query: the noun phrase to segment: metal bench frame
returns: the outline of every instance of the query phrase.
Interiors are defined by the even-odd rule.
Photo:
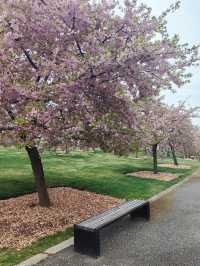
[[[95,222],[95,218],[101,215],[101,216],[106,215],[110,212],[108,210],[102,213],[92,217],[84,221],[83,221],[79,224],[75,224],[74,227],[74,248],[77,252],[95,257],[99,257],[101,252],[100,243],[100,230],[109,225],[113,223],[117,220],[129,214],[131,218],[138,217],[142,217],[148,220],[149,220],[150,216],[150,205],[148,201],[141,201],[141,205],[140,203],[137,207],[134,207],[116,218],[109,221],[109,220],[104,223],[101,225],[94,228],[92,228],[88,226],[84,226],[84,223],[88,223],[88,221],[94,220]],[[128,202],[123,203],[117,207],[120,208],[124,208],[122,207],[128,204],[126,203],[137,202],[135,201],[130,201]],[[115,211],[116,207],[113,208],[109,210],[111,211]]]

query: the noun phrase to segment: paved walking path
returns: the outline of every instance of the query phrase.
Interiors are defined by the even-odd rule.
[[[131,221],[128,217],[106,229],[102,234],[103,243],[102,256],[96,260],[87,256],[82,255],[75,253],[71,247],[47,259],[39,264],[41,266],[65,266],[69,265],[74,266],[149,266],[181,265],[185,266],[200,265],[200,172],[186,183],[176,189],[175,191],[168,194],[161,199],[152,204],[151,209],[151,220],[148,222],[138,219]]]

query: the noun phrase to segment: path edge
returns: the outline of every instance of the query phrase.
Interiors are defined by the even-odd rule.
[[[152,197],[147,200],[151,203],[152,203],[158,200],[166,195],[171,192],[176,190],[179,186],[181,186],[185,183],[189,181],[191,179],[198,176],[199,174],[200,176],[200,168],[199,168],[189,176],[185,178],[181,181],[171,186],[165,190],[164,190]]]
[[[20,263],[15,265],[16,266],[32,266],[37,264],[45,260],[50,256],[55,254],[65,249],[70,247],[70,246],[74,245],[74,237],[72,237],[56,245],[51,247],[44,251],[38,254],[33,256],[26,260]]]

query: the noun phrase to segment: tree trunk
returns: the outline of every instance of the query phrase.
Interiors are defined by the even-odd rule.
[[[68,154],[69,153],[68,144],[69,143],[65,143],[65,154]]]
[[[152,148],[153,160],[153,170],[154,174],[157,174],[158,172],[157,157],[157,148],[158,144],[154,144],[153,146],[152,144]]]
[[[183,143],[184,156],[186,159],[187,157],[187,150],[184,144]]]
[[[33,172],[35,178],[37,191],[38,193],[39,201],[39,205],[43,207],[49,207],[50,205],[50,201],[47,189],[45,182],[44,173],[42,163],[37,147],[30,147],[26,146],[26,150],[30,159]]]
[[[175,151],[174,147],[172,143],[169,143],[170,148],[172,153],[173,159],[175,165],[178,166],[178,163]]]

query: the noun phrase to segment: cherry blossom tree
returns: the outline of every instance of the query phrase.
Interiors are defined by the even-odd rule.
[[[2,114],[0,124],[0,132],[11,132],[15,142],[25,147],[31,161],[33,171],[39,196],[39,205],[44,206],[49,206],[50,202],[45,182],[44,173],[40,156],[37,147],[41,142],[50,144],[67,142],[70,146],[79,145],[95,147],[100,146],[103,150],[125,152],[128,143],[127,130],[134,127],[134,112],[130,110],[129,105],[131,101],[135,102],[143,98],[157,95],[161,89],[170,89],[174,83],[179,87],[190,79],[190,74],[186,73],[187,68],[197,63],[198,57],[198,47],[180,43],[177,35],[173,37],[168,36],[166,27],[167,14],[176,10],[178,4],[172,6],[159,17],[153,16],[150,8],[144,5],[140,5],[135,1],[126,1],[122,9],[117,1],[57,0],[2,0],[2,9],[0,13],[0,113]],[[121,8],[120,16],[116,10]]]
[[[199,127],[195,127],[194,130],[194,141],[195,151],[195,155],[199,160],[200,158],[200,129]]]
[[[193,125],[191,119],[189,118],[187,118],[180,122],[180,123],[176,131],[174,135],[173,133],[173,146],[182,156],[186,158],[190,158],[192,156],[196,156],[199,147],[198,142],[198,138],[199,134],[198,133],[198,129]]]
[[[158,173],[157,152],[158,145],[168,137],[169,118],[168,113],[166,109],[166,106],[162,103],[160,99],[151,99],[153,100],[143,101],[138,104],[137,121],[136,134],[141,137],[142,140],[144,145],[149,145],[152,147],[153,165],[153,169],[155,174],[157,174]]]
[[[172,153],[173,160],[175,165],[178,165],[178,161],[177,159],[175,149],[176,151],[176,146],[187,139],[188,142],[189,138],[193,143],[194,138],[194,134],[192,134],[194,127],[191,120],[198,110],[198,108],[192,108],[188,109],[185,107],[185,103],[181,103],[177,106],[172,106],[168,108],[168,112],[170,120],[168,131],[168,137],[167,141]],[[188,133],[188,129],[190,129],[189,131]]]
[[[146,101],[142,101],[137,105],[138,111],[137,109],[136,129],[135,134],[139,140],[139,137],[144,145],[148,145],[152,146],[152,150],[154,169],[154,173],[158,173],[157,160],[157,152],[158,146],[168,146],[170,147],[175,165],[178,165],[178,163],[175,151],[177,143],[189,142],[189,138],[191,143],[195,137],[192,133],[193,127],[191,120],[198,108],[192,108],[187,110],[184,103],[181,103],[177,106],[169,106],[163,103],[162,98],[154,99],[150,100]]]

